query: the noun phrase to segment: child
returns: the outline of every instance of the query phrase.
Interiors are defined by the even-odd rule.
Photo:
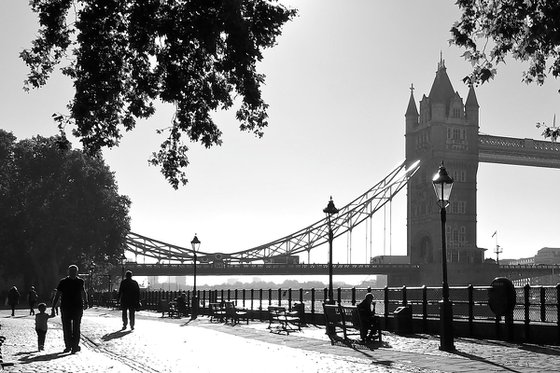
[[[38,350],[40,351],[44,350],[44,345],[48,328],[48,324],[47,323],[48,319],[54,317],[54,313],[48,314],[46,312],[46,304],[41,302],[38,306],[39,313],[35,314],[35,326],[38,338]]]

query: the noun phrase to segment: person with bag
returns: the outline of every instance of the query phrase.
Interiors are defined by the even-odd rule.
[[[137,281],[132,279],[132,273],[129,269],[125,274],[125,278],[120,285],[118,295],[122,311],[122,317],[123,325],[122,330],[125,330],[129,321],[131,329],[134,330],[135,324],[135,312],[140,306],[140,289]]]

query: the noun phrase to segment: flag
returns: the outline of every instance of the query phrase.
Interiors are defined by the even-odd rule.
[[[497,229],[492,235],[491,237],[493,238],[497,233]]]

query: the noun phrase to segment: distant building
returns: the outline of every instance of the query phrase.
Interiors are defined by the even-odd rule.
[[[377,256],[370,258],[370,264],[410,264],[410,257],[406,256],[386,255],[380,255],[382,256]]]
[[[500,264],[507,265],[531,265],[548,264],[553,265],[560,264],[560,248],[556,248],[544,247],[538,251],[536,255],[532,257],[515,259],[500,259]]]
[[[534,258],[534,263],[538,265],[539,264],[560,264],[560,248],[544,247],[538,251]]]
[[[503,265],[534,265],[535,263],[535,257],[527,257],[529,258],[509,259],[500,259],[500,264]]]

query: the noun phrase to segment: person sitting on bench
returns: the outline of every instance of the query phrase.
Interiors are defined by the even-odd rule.
[[[373,337],[376,332],[376,323],[375,312],[373,298],[373,294],[367,293],[362,301],[356,306],[358,311],[361,322],[360,335],[362,341],[364,342],[373,340]]]

